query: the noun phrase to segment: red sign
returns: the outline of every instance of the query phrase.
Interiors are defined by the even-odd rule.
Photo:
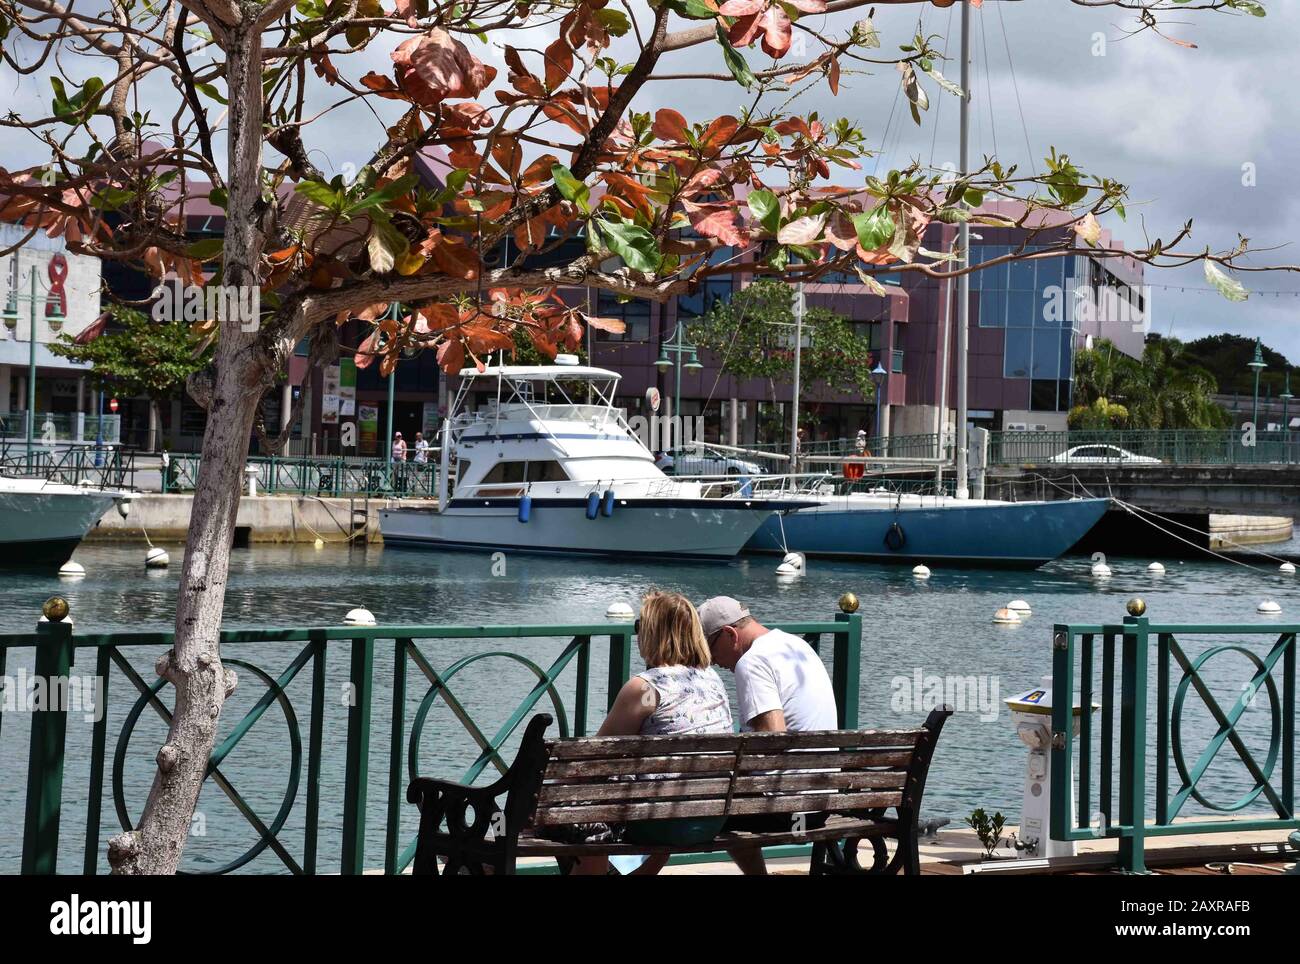
[[[115,397],[110,399],[109,404],[109,408],[111,413],[117,413],[119,406],[118,400]]]
[[[65,257],[61,254],[54,254],[49,263],[47,270],[50,284],[45,313],[47,317],[66,317],[68,312],[67,297],[64,287],[64,283],[68,276],[68,265]]]

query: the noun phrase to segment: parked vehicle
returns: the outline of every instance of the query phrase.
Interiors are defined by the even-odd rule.
[[[660,456],[664,463],[659,466],[665,473],[680,476],[707,476],[720,475],[753,476],[765,474],[765,469],[755,462],[727,456],[720,453],[695,451],[679,453],[675,456],[665,453]]]
[[[1101,444],[1074,446],[1048,460],[1053,463],[1078,463],[1091,464],[1114,463],[1159,464],[1161,459],[1148,456],[1137,455],[1115,445]]]

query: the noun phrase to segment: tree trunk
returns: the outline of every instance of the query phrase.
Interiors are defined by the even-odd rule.
[[[115,874],[171,874],[177,870],[203,783],[224,700],[235,689],[235,674],[223,668],[218,647],[231,544],[254,414],[268,377],[266,359],[253,326],[229,318],[222,320],[201,457],[178,595],[174,648],[159,658],[157,672],[173,684],[177,696],[168,737],[157,757],[158,769],[138,828],[109,841],[109,860]],[[258,266],[264,240],[260,227],[263,205],[260,186],[262,135],[261,42],[256,28],[232,28],[229,38],[226,73],[230,92],[228,211],[223,258],[225,285],[258,286]]]

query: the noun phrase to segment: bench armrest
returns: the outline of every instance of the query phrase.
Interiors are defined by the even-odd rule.
[[[426,777],[414,778],[407,787],[407,801],[418,806],[421,816],[414,870],[416,874],[437,873],[437,857],[447,858],[448,866],[477,863],[490,863],[503,873],[513,866],[513,852],[519,834],[534,812],[547,759],[544,735],[553,718],[547,714],[538,714],[529,722],[516,758],[507,771],[491,785],[480,787]],[[499,808],[496,801],[503,794],[507,795],[505,807]],[[493,838],[488,840],[489,828]]]

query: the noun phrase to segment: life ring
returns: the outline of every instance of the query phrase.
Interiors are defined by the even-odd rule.
[[[884,544],[892,551],[896,552],[902,549],[906,543],[906,536],[900,524],[895,521],[886,532],[884,539]]]

